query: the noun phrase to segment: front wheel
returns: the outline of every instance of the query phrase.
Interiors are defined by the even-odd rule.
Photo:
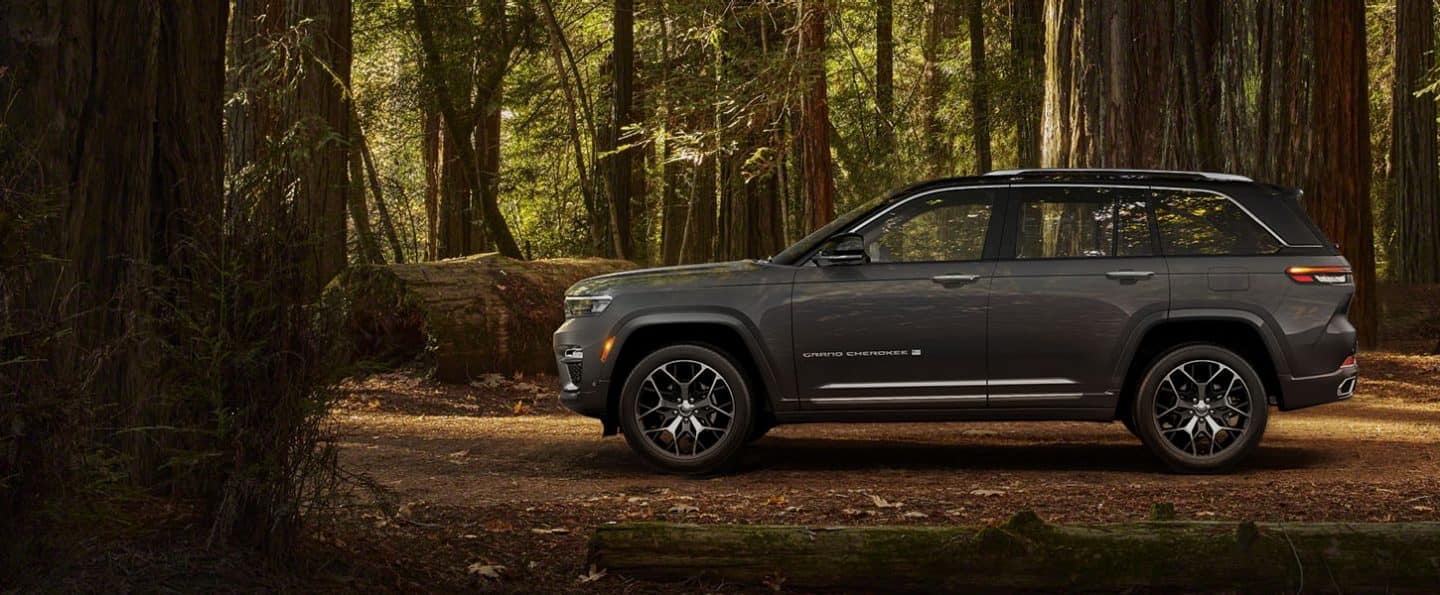
[[[628,374],[620,400],[619,415],[621,428],[628,444],[650,464],[666,472],[695,475],[714,473],[732,462],[751,434],[753,421],[749,387],[738,367],[723,353],[707,346],[695,344],[680,344],[662,348],[645,357]]]
[[[1161,459],[1175,471],[1189,473],[1212,473],[1226,470],[1245,457],[1260,443],[1268,418],[1268,402],[1263,383],[1249,362],[1234,352],[1216,345],[1197,344],[1178,347],[1159,357],[1146,372],[1133,413],[1135,429],[1142,441]]]

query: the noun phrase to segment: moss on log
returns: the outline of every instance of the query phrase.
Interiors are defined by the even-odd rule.
[[[326,290],[326,307],[337,309],[342,331],[355,358],[391,361],[413,358],[424,353],[433,359],[437,379],[461,383],[481,373],[552,372],[555,364],[551,352],[551,334],[563,321],[563,291],[582,278],[634,268],[630,262],[599,259],[565,259],[518,261],[494,253],[434,262],[353,266],[342,272]]]
[[[697,525],[658,523],[624,523],[599,527],[589,543],[590,563],[628,577],[675,581],[699,576],[753,585],[783,577],[785,587],[897,590],[1121,590],[1125,589],[1281,591],[1309,590],[1340,591],[1395,590],[1440,591],[1440,523],[1281,523],[1149,522],[1053,526],[1024,511],[1003,525],[978,527],[867,527],[811,528],[795,526]]]

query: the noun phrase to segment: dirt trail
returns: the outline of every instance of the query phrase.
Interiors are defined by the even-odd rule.
[[[375,529],[399,544],[424,539],[436,560],[456,583],[503,588],[577,588],[589,528],[608,521],[658,519],[710,522],[834,524],[970,524],[999,521],[1021,509],[1032,509],[1048,520],[1070,522],[1144,519],[1154,502],[1174,502],[1179,518],[1279,520],[1440,520],[1440,358],[1381,357],[1373,360],[1377,381],[1347,403],[1273,415],[1263,446],[1235,473],[1217,476],[1169,475],[1120,424],[1070,423],[992,423],[782,426],[748,448],[735,474],[710,479],[685,479],[651,473],[619,438],[600,438],[598,422],[562,412],[523,383],[491,382],[470,392],[471,409],[422,405],[415,395],[424,382],[408,381],[405,399],[387,399],[383,386],[358,387],[359,400],[334,416],[343,432],[342,461],[393,491],[403,506],[399,522],[374,516]],[[465,569],[475,563],[506,566],[502,580],[474,578]],[[624,588],[615,578],[583,586]],[[440,391],[431,397],[456,400]]]

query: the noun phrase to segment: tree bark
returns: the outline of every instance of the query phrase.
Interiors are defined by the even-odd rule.
[[[927,177],[934,178],[943,177],[954,173],[954,159],[950,136],[941,113],[949,87],[950,81],[940,64],[955,26],[954,8],[949,0],[933,0],[928,3],[924,35],[921,48],[923,63],[922,77],[923,91],[921,121]]]
[[[613,246],[617,258],[624,259],[630,258],[632,253],[632,238],[630,201],[631,195],[633,148],[625,146],[633,141],[629,128],[635,124],[633,117],[634,47],[634,0],[614,0],[613,9],[612,91],[614,98],[610,148],[613,152],[609,160],[611,230]]]
[[[306,272],[300,291],[313,300],[323,287],[346,263],[346,222],[349,188],[348,170],[350,158],[348,142],[327,142],[330,136],[348,139],[350,128],[350,108],[345,96],[351,64],[351,17],[349,0],[237,0],[234,4],[234,25],[229,32],[231,84],[249,88],[242,101],[228,102],[229,165],[241,185],[230,194],[241,202],[231,207],[255,212],[268,220],[277,220],[290,208],[305,223],[294,230],[306,237],[296,239],[304,248],[296,258]],[[297,52],[303,60],[291,64],[279,52]]]
[[[213,290],[207,276],[223,212],[225,152],[222,124],[228,5],[222,3],[49,1],[0,3],[0,93],[4,121],[0,128],[0,236],[4,236],[0,290],[4,398],[0,398],[0,422],[8,428],[0,438],[0,461],[6,486],[0,490],[0,534],[20,536],[8,531],[92,481],[99,470],[144,489],[195,489],[189,482],[159,483],[158,478],[174,478],[175,435],[162,432],[121,433],[114,430],[213,418],[215,411],[204,402],[159,399],[155,377],[168,371],[158,361],[164,347],[183,343],[194,331],[161,316],[172,301],[195,305],[194,316]],[[116,452],[114,462],[89,462],[89,453]],[[0,546],[0,557],[14,551],[9,543]]]
[[[1191,5],[1168,0],[1143,3],[1123,3],[1094,0],[1048,0],[1046,7],[1046,69],[1042,163],[1054,167],[1103,167],[1177,169],[1202,169],[1215,162],[1218,132],[1213,66],[1215,47],[1210,11],[1217,10],[1210,4]]]
[[[1011,110],[1015,124],[1017,168],[1035,168],[1041,165],[1041,131],[1044,96],[1045,29],[1043,19],[1043,0],[1010,0],[1011,23],[1010,40],[1012,81],[1009,86],[1014,94]]]
[[[653,580],[716,580],[744,585],[782,584],[795,589],[886,591],[1211,591],[1248,590],[1287,592],[1318,584],[1346,591],[1426,590],[1440,582],[1440,569],[1431,561],[1440,544],[1440,523],[1285,523],[1149,522],[1053,526],[1024,511],[1003,525],[976,527],[829,527],[624,523],[599,526],[589,543],[588,562],[615,575]]]
[[[1437,153],[1436,100],[1432,93],[1418,93],[1427,83],[1427,75],[1436,68],[1433,0],[1397,0],[1395,22],[1395,70],[1392,97],[1392,135],[1390,148],[1391,202],[1389,209],[1391,277],[1398,281],[1416,283],[1440,283],[1440,206],[1440,158]]]
[[[1336,0],[1314,4],[1315,97],[1311,107],[1311,121],[1320,124],[1315,128],[1310,163],[1310,179],[1305,197],[1307,212],[1332,241],[1337,242],[1354,271],[1356,291],[1348,317],[1358,330],[1361,347],[1374,347],[1378,328],[1375,266],[1370,191],[1371,171],[1365,30],[1365,6],[1361,0]]]
[[[981,174],[992,170],[990,113],[989,92],[990,83],[985,62],[984,8],[982,0],[967,0],[967,14],[970,48],[971,78],[970,85],[971,96],[972,136],[977,174]]]
[[[825,58],[825,28],[827,13],[824,0],[800,0],[799,48],[804,92],[799,133],[801,145],[803,202],[806,206],[805,233],[827,224],[835,215],[835,192],[829,138],[830,128]]]
[[[877,0],[876,5],[876,56],[875,61],[876,80],[875,84],[878,121],[876,135],[882,155],[888,155],[894,146],[895,113],[894,106],[894,49],[893,26],[893,0]]]
[[[1312,4],[1303,0],[1274,0],[1259,4],[1257,21],[1260,77],[1255,147],[1257,178],[1280,185],[1299,187],[1307,183],[1311,137],[1316,127],[1311,120],[1310,101],[1314,75]]]
[[[441,258],[440,239],[440,218],[439,214],[441,201],[443,172],[442,157],[442,133],[438,114],[431,109],[426,108],[423,115],[422,161],[425,183],[423,197],[427,221],[426,250],[424,260],[435,260]]]

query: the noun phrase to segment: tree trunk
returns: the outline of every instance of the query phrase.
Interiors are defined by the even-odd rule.
[[[1043,20],[1043,0],[1010,0],[1011,23],[1010,40],[1012,81],[1010,85],[1014,96],[1011,108],[1015,122],[1016,152],[1016,166],[1020,168],[1033,168],[1041,166],[1041,139],[1042,107],[1044,100],[1044,80],[1045,32]]]
[[[923,135],[926,175],[932,179],[954,174],[954,157],[948,130],[941,114],[949,88],[950,80],[940,63],[946,53],[946,47],[955,27],[954,8],[948,0],[933,0],[928,3],[922,50],[923,68],[922,72],[923,96],[921,131]]]
[[[1168,0],[1144,3],[1115,3],[1096,0],[1049,0],[1046,7],[1047,52],[1042,163],[1055,167],[1128,167],[1189,170],[1213,168],[1222,162],[1217,147],[1221,146],[1219,120],[1221,113],[1216,71],[1218,6],[1212,3],[1189,4]]]
[[[156,387],[163,345],[177,345],[194,335],[161,316],[171,302],[203,304],[214,287],[206,283],[210,261],[200,261],[216,245],[223,208],[225,151],[222,129],[227,3],[102,2],[54,0],[43,3],[0,3],[0,94],[4,121],[0,128],[0,237],[4,237],[0,290],[1,367],[0,462],[5,486],[0,491],[0,533],[13,538],[0,545],[0,572],[12,569],[11,549],[35,543],[14,526],[40,517],[30,515],[72,497],[101,470],[144,490],[159,489],[159,478],[173,478],[176,433],[115,430],[212,419],[215,411],[202,401],[162,401]],[[125,469],[88,460],[90,453],[110,452]],[[42,533],[51,526],[42,521],[35,530]]]
[[[472,204],[472,189],[467,180],[468,167],[459,150],[455,135],[464,134],[467,140],[473,133],[473,128],[463,122],[455,128],[443,126],[440,135],[440,191],[437,213],[438,237],[436,259],[443,259],[467,255],[469,233],[474,229]]]
[[[1260,81],[1258,87],[1256,138],[1256,177],[1268,182],[1293,187],[1303,186],[1307,180],[1311,137],[1316,126],[1311,123],[1310,102],[1314,65],[1311,49],[1313,23],[1311,3],[1301,0],[1275,0],[1259,4],[1257,22],[1259,49]]]
[[[661,73],[663,122],[665,127],[663,151],[661,157],[663,186],[661,200],[661,229],[660,262],[664,265],[674,265],[680,263],[683,244],[685,222],[687,218],[687,205],[681,198],[679,185],[681,181],[683,165],[675,161],[675,148],[679,141],[680,120],[677,114],[684,109],[679,103],[672,74],[672,62],[676,59],[672,47],[672,19],[668,12],[661,14]]]
[[[330,289],[326,302],[344,305],[338,316],[343,323],[342,335],[353,358],[405,361],[422,355],[434,358],[436,378],[450,382],[465,382],[483,373],[550,373],[555,365],[551,334],[564,321],[562,305],[565,290],[577,281],[592,276],[635,268],[630,262],[594,259],[569,259],[518,261],[490,253],[438,262],[350,267]]]
[[[625,146],[633,140],[628,129],[635,123],[633,118],[634,44],[634,0],[614,0],[613,13],[612,89],[614,100],[609,148],[613,151],[608,169],[610,177],[610,217],[613,248],[617,258],[626,259],[632,256],[632,232],[630,222],[630,210],[633,149]]]
[[[346,264],[346,221],[349,190],[348,168],[350,156],[347,142],[323,142],[331,135],[347,139],[350,129],[350,108],[345,96],[351,64],[350,9],[348,0],[237,0],[234,4],[234,25],[230,31],[232,85],[247,85],[251,89],[242,100],[228,103],[229,170],[237,175],[241,187],[231,194],[243,202],[233,207],[253,211],[273,220],[291,205],[305,224],[296,228],[307,237],[297,240],[304,248],[296,258],[306,272],[300,292],[313,299],[324,285]],[[305,43],[304,56],[314,64],[288,64],[276,53],[291,50],[280,45]]]
[[[661,581],[700,580],[758,586],[783,583],[787,589],[817,590],[989,592],[1032,591],[1252,591],[1289,592],[1319,585],[1339,591],[1427,590],[1440,582],[1440,569],[1431,561],[1440,544],[1440,523],[1285,523],[1149,522],[1053,526],[1024,511],[1003,525],[978,527],[903,526],[831,527],[633,523],[601,525],[590,540],[588,562],[615,575]]]
[[[878,116],[878,124],[876,134],[881,155],[888,155],[894,148],[895,113],[894,106],[894,49],[893,26],[893,0],[877,0],[876,5],[876,47],[875,70],[876,103]]]
[[[352,115],[355,119],[356,123],[355,141],[359,143],[366,177],[370,185],[376,208],[384,234],[392,252],[392,262],[399,263],[405,262],[404,251],[395,225],[384,197],[384,193],[367,139],[363,132],[358,126],[359,118]]]
[[[484,189],[491,176],[487,175],[471,136],[477,124],[475,119],[462,114],[456,99],[465,96],[457,94],[447,76],[448,72],[437,36],[430,9],[423,0],[410,0],[422,52],[421,73],[431,91],[438,110],[442,127],[450,141],[457,159],[464,166],[458,168],[464,186],[471,197],[480,197],[479,214],[489,237],[501,254],[516,259],[523,257],[498,206],[497,197]],[[497,41],[488,49],[504,56],[491,56],[474,83],[476,95],[473,107],[487,115],[498,106],[498,90],[514,43],[503,26],[492,21],[505,19],[504,4],[486,3],[487,20],[492,28],[489,34],[499,34],[503,41]],[[465,246],[462,231],[456,241]]]
[[[1390,151],[1391,201],[1388,211],[1390,218],[1390,276],[1397,281],[1417,283],[1440,283],[1440,196],[1440,158],[1437,154],[1436,99],[1432,93],[1418,94],[1426,85],[1428,75],[1436,68],[1433,0],[1397,0],[1395,22],[1395,71],[1392,96],[1392,134]]]
[[[349,142],[320,142],[327,135],[350,136],[350,109],[347,97],[351,57],[351,23],[350,0],[289,0],[288,16],[292,24],[306,29],[311,56],[318,63],[304,67],[291,97],[286,98],[290,111],[283,116],[285,122],[296,122],[311,144],[299,163],[292,163],[290,170],[297,176],[299,215],[311,235],[300,261],[307,271],[304,294],[312,299],[318,297],[322,288],[346,265],[346,210],[349,181],[347,173],[350,157]]]
[[[799,134],[801,146],[803,200],[806,207],[805,233],[827,224],[835,215],[834,196],[835,190],[832,168],[829,138],[830,129],[825,58],[825,29],[827,14],[824,0],[800,0],[799,48],[804,92]]]
[[[1332,241],[1337,242],[1354,271],[1356,291],[1349,315],[1359,334],[1361,347],[1374,347],[1378,328],[1370,186],[1371,170],[1365,32],[1365,6],[1361,0],[1336,0],[1314,4],[1315,97],[1311,107],[1311,121],[1316,123],[1310,160],[1310,180],[1305,198],[1307,212]]]
[[[971,78],[970,84],[972,116],[972,135],[976,164],[975,170],[978,175],[992,170],[989,93],[990,82],[985,62],[984,8],[982,0],[967,0],[967,16],[970,46]]]
[[[384,260],[370,221],[368,207],[366,203],[365,178],[362,153],[358,132],[358,122],[354,121],[352,112],[351,142],[348,151],[349,155],[347,199],[347,205],[351,223],[355,231],[355,237],[359,252],[357,256],[359,262],[369,264],[383,264]]]
[[[425,183],[423,196],[427,222],[427,240],[424,260],[436,260],[441,258],[440,235],[440,210],[444,172],[442,145],[442,134],[438,114],[427,108],[423,115],[422,161]]]

